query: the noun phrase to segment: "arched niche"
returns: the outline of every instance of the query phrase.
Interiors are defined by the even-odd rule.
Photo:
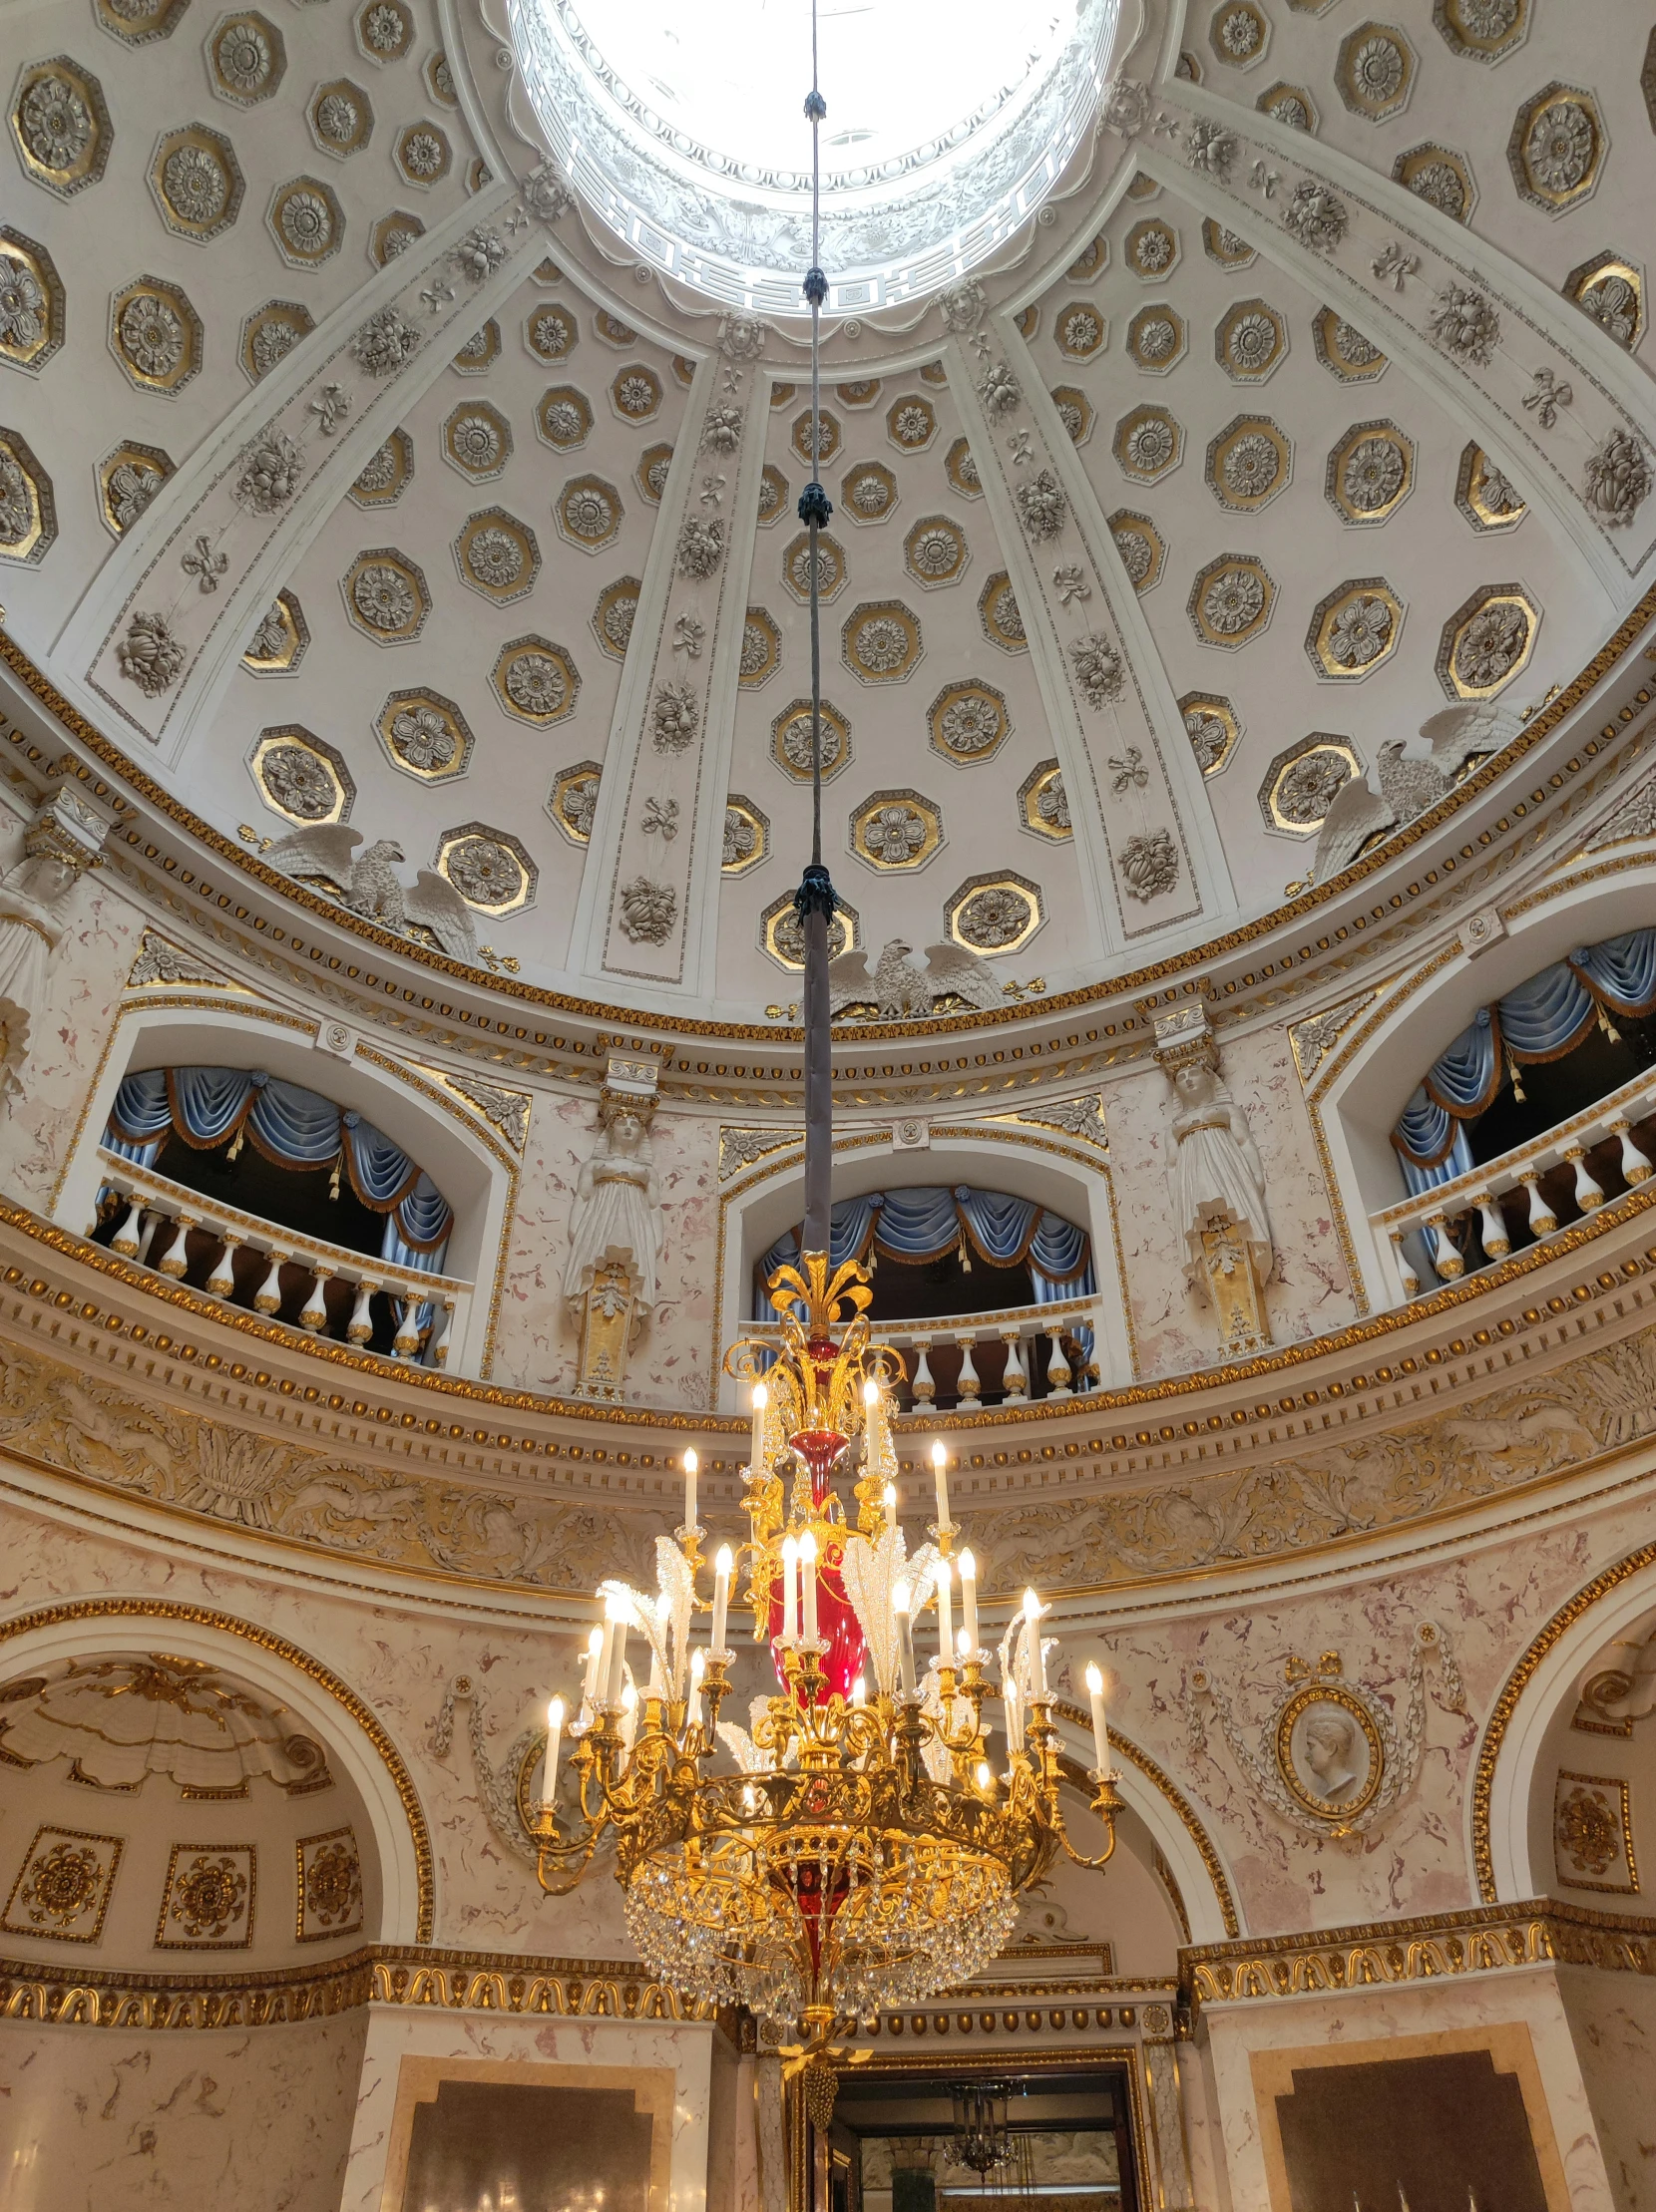
[[[1656,883],[1643,868],[1629,875],[1566,886],[1506,922],[1505,933],[1474,958],[1458,948],[1425,959],[1417,976],[1397,979],[1378,1020],[1363,1008],[1352,1025],[1366,1031],[1315,1099],[1335,1174],[1371,1283],[1387,1280],[1379,1241],[1369,1227],[1367,1216],[1400,1203],[1405,1194],[1390,1133],[1404,1105],[1440,1052],[1472,1020],[1478,1007],[1497,999],[1580,944],[1598,942],[1656,920]]]
[[[515,1194],[515,1171],[470,1114],[441,1105],[437,1085],[405,1079],[355,1050],[345,1058],[319,1048],[316,1025],[266,1008],[149,1007],[141,1003],[124,1007],[85,1105],[51,1207],[53,1220],[80,1235],[93,1220],[104,1172],[98,1150],[120,1084],[130,1072],[180,1065],[216,1065],[261,1069],[364,1115],[424,1169],[454,1208],[446,1272],[477,1284],[461,1339],[451,1346],[448,1363],[456,1372],[488,1373],[491,1294],[505,1263],[505,1242]]]
[[[1646,1790],[1656,1794],[1656,1716],[1636,1723],[1630,1737],[1614,1737],[1577,1725],[1584,1690],[1604,1669],[1617,1646],[1646,1643],[1656,1626],[1656,1542],[1616,1561],[1556,1611],[1511,1669],[1483,1731],[1467,1804],[1468,1850],[1480,1902],[1505,1904],[1548,1895],[1618,1913],[1656,1911],[1656,1899],[1624,1891],[1586,1892],[1573,1882],[1560,1885],[1553,1843],[1558,1772],[1646,1781]]]
[[[1131,1359],[1108,1168],[1082,1162],[1077,1151],[1021,1125],[981,1126],[968,1133],[941,1135],[934,1127],[929,1149],[897,1153],[887,1144],[836,1143],[833,1172],[834,1200],[913,1185],[968,1184],[1033,1200],[1084,1229],[1090,1238],[1095,1281],[1095,1357],[1103,1385],[1131,1380]],[[754,1265],[780,1236],[798,1225],[804,1210],[804,1155],[793,1152],[767,1173],[762,1165],[721,1200],[718,1325],[714,1370],[720,1373],[719,1410],[741,1410],[737,1387],[719,1368],[725,1346],[744,1333],[750,1315]]]
[[[95,1661],[170,1662],[189,1670],[204,1669],[244,1692],[264,1714],[291,1715],[300,1735],[320,1749],[332,1781],[326,1790],[287,1789],[263,1776],[250,1779],[246,1799],[184,1798],[176,1781],[154,1774],[135,1791],[68,1779],[72,1751],[16,1775],[35,1807],[30,1821],[123,1834],[152,1878],[159,1843],[230,1843],[264,1836],[282,1847],[273,1880],[295,1943],[275,1961],[264,1955],[261,1914],[255,1909],[253,1964],[294,1965],[376,1942],[392,1945],[430,1942],[435,1920],[433,1857],[425,1819],[408,1769],[376,1714],[331,1668],[281,1636],[234,1616],[146,1597],[104,1596],[65,1601],[0,1622],[0,1689],[42,1677],[52,1684]],[[306,1928],[297,1907],[298,1845],[350,1829],[361,1871],[361,1923],[335,1937]],[[6,1825],[17,1859],[25,1824],[21,1815]],[[153,1966],[160,1954],[115,1962],[105,1950],[102,1963]],[[195,1963],[209,1968],[226,1955],[206,1953]],[[78,1823],[61,1818],[64,1803],[83,1814]],[[283,1765],[314,1773],[313,1759]],[[5,1869],[8,1886],[19,1870]]]

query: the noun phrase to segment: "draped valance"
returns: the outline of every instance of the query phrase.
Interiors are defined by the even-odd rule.
[[[994,1267],[1029,1266],[1037,1304],[1087,1294],[1096,1289],[1088,1234],[1076,1225],[1025,1198],[963,1186],[919,1186],[843,1199],[833,1207],[830,1219],[830,1259],[833,1268],[853,1259],[868,1264],[876,1255],[916,1265],[957,1253],[968,1267],[974,1254]],[[799,1252],[799,1232],[791,1231],[776,1243],[761,1261],[760,1313],[769,1315],[761,1285],[777,1266],[795,1263]]]
[[[373,1124],[317,1094],[259,1071],[207,1066],[183,1066],[128,1074],[118,1091],[104,1140],[107,1148],[145,1168],[153,1165],[169,1133],[198,1150],[213,1150],[228,1142],[231,1159],[247,1140],[272,1164],[291,1171],[331,1168],[335,1196],[343,1173],[362,1206],[387,1217],[382,1259],[427,1272],[440,1272],[453,1217],[447,1200],[421,1168]]]
[[[1473,1165],[1464,1125],[1484,1113],[1519,1066],[1559,1059],[1580,1044],[1596,1021],[1614,1038],[1613,1014],[1637,1019],[1656,1011],[1656,928],[1644,928],[1574,950],[1496,1001],[1478,1008],[1473,1019],[1436,1060],[1410,1098],[1391,1135],[1413,1194],[1452,1179]]]

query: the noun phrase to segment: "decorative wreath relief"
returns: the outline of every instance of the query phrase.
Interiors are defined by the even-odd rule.
[[[994,419],[1001,419],[1011,414],[1021,405],[1023,397],[1021,384],[1008,364],[1002,361],[986,366],[978,380],[978,393],[987,413]]]
[[[286,506],[299,488],[304,466],[302,451],[286,433],[269,429],[243,451],[232,494],[243,510],[260,515],[276,514]]]
[[[1304,244],[1315,249],[1330,250],[1339,244],[1345,233],[1349,219],[1347,207],[1327,186],[1311,179],[1305,179],[1296,186],[1283,214],[1284,226]]]
[[[1497,312],[1486,296],[1470,287],[1451,285],[1436,297],[1430,317],[1432,331],[1439,344],[1457,360],[1487,366],[1499,337],[1500,326]]]
[[[730,402],[718,402],[707,410],[701,436],[701,450],[723,457],[733,456],[741,444],[744,420],[741,410]]]
[[[652,740],[657,751],[676,754],[681,752],[695,739],[699,726],[699,710],[695,693],[686,682],[669,680],[656,690],[651,711]]]
[[[1196,1757],[1208,1754],[1208,1707],[1216,1714],[1227,1745],[1255,1793],[1301,1833],[1333,1839],[1367,1832],[1402,1799],[1418,1773],[1425,1735],[1425,1672],[1427,1658],[1436,1657],[1442,1684],[1437,1699],[1446,1709],[1465,1713],[1464,1692],[1447,1636],[1438,1624],[1425,1620],[1415,1631],[1399,1720],[1389,1702],[1373,1689],[1345,1680],[1339,1652],[1323,1653],[1315,1667],[1293,1654],[1284,1666],[1285,1685],[1260,1728],[1250,1736],[1236,1720],[1227,1697],[1202,1667],[1190,1673],[1184,1703],[1190,1746]]]
[[[117,658],[122,674],[134,682],[147,697],[158,697],[177,680],[185,664],[186,647],[174,632],[167,618],[158,612],[138,612],[132,617],[125,635],[116,645]]]
[[[621,887],[620,894],[621,925],[627,936],[635,942],[663,943],[671,932],[676,917],[676,893],[672,887],[654,884],[640,875]]]
[[[1129,895],[1141,903],[1172,892],[1177,882],[1179,873],[1179,855],[1170,834],[1164,827],[1130,837],[1119,851],[1117,863],[1122,882]]]
[[[1236,138],[1219,123],[1211,119],[1199,118],[1192,122],[1187,142],[1187,159],[1191,170],[1215,175],[1226,181],[1237,146]]]
[[[1052,471],[1043,467],[1033,480],[1020,483],[1015,490],[1015,501],[1025,530],[1032,542],[1040,543],[1053,541],[1062,533],[1068,512],[1067,498]]]
[[[1080,686],[1089,706],[1100,712],[1120,691],[1123,679],[1123,665],[1119,655],[1108,639],[1098,633],[1091,633],[1070,642],[1066,648]]]
[[[374,314],[352,337],[351,350],[358,363],[370,375],[380,377],[400,369],[421,343],[420,334],[393,306]]]
[[[723,556],[724,535],[722,522],[692,516],[685,521],[680,530],[676,558],[680,573],[691,578],[707,578],[717,568]]]
[[[1612,529],[1628,525],[1652,487],[1649,457],[1639,438],[1624,430],[1616,429],[1587,460],[1584,497],[1588,507],[1601,516]]]
[[[472,283],[480,283],[503,265],[507,257],[507,250],[498,233],[490,225],[479,225],[467,234],[451,255],[452,266]]]

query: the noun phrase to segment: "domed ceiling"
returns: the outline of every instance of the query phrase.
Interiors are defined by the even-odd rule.
[[[10,634],[175,811],[467,968],[588,1003],[785,1026],[800,992],[788,903],[809,838],[807,550],[794,508],[811,471],[806,327],[760,266],[739,298],[718,251],[571,193],[497,17],[417,0],[217,12],[187,0],[81,0],[29,12],[9,113],[18,176],[0,231],[0,552]],[[820,473],[836,509],[822,546],[825,834],[851,947],[948,944],[983,961],[962,986],[985,1003],[1094,984],[1259,924],[1421,810],[1525,743],[1522,715],[1587,664],[1646,587],[1652,545],[1645,269],[1656,76],[1626,15],[1603,26],[1583,84],[1578,23],[1553,0],[1408,0],[1372,22],[1354,5],[1227,0],[1116,35],[1097,125],[971,274],[963,250],[883,291],[872,261],[830,303]],[[1317,837],[1340,788],[1369,773],[1375,808],[1349,850]],[[1422,725],[1480,704],[1434,752]]]

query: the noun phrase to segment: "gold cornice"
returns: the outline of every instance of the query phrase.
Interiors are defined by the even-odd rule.
[[[372,2005],[431,2008],[512,2016],[707,2023],[714,2019],[712,2008],[683,1999],[635,1963],[367,1945],[322,1965],[257,1973],[204,1975],[87,1970],[51,1962],[0,1959],[0,2017],[10,2020],[129,2029],[241,2029],[332,2017]]]
[[[1206,2007],[1271,1998],[1322,1996],[1553,1964],[1656,1977],[1656,1922],[1603,1913],[1544,1898],[1509,1906],[1476,1906],[1455,1912],[1180,1949],[1180,1979]]]
[[[1473,1869],[1480,1899],[1492,1906],[1498,1894],[1493,1867],[1490,1822],[1493,1778],[1506,1732],[1518,1704],[1537,1667],[1563,1635],[1609,1593],[1656,1561],[1656,1541],[1640,1547],[1605,1568],[1555,1612],[1510,1670],[1486,1722],[1473,1774],[1470,1806]],[[1585,1913],[1585,1908],[1555,1908],[1597,1921],[1608,1917]],[[1656,1972],[1656,1965],[1640,1971]]]
[[[415,1860],[417,1887],[416,1942],[429,1944],[435,1925],[435,1870],[430,1835],[413,1779],[396,1747],[372,1708],[323,1662],[274,1631],[212,1608],[160,1599],[113,1596],[66,1601],[34,1609],[0,1624],[0,1646],[27,1634],[75,1623],[126,1620],[180,1622],[232,1636],[286,1662],[322,1689],[362,1730],[387,1769],[407,1821]]]
[[[798,1044],[803,1033],[790,1026],[718,1023],[659,1013],[646,1015],[551,991],[508,975],[482,972],[379,927],[270,869],[186,808],[79,711],[6,628],[0,625],[0,657],[38,704],[136,793],[219,861],[291,904],[411,963],[514,1000],[590,1020],[660,1033]],[[1489,788],[1586,698],[1628,651],[1656,612],[1654,585],[1626,615],[1588,663],[1532,717],[1516,737],[1430,809],[1327,882],[1313,887],[1278,909],[1198,945],[1104,981],[1034,1003],[1042,1015],[1097,1005],[1117,996],[1154,989],[1279,930],[1307,921],[1332,900],[1374,876]],[[1022,1001],[1006,1007],[912,1024],[875,1024],[842,1033],[884,1042],[932,1034],[963,1036],[1029,1019],[1033,1002]],[[1590,738],[1550,781],[1558,789],[1601,750],[1605,738]],[[1510,810],[1516,820],[1546,800],[1545,787]],[[1488,841],[1511,825],[1505,816]]]

